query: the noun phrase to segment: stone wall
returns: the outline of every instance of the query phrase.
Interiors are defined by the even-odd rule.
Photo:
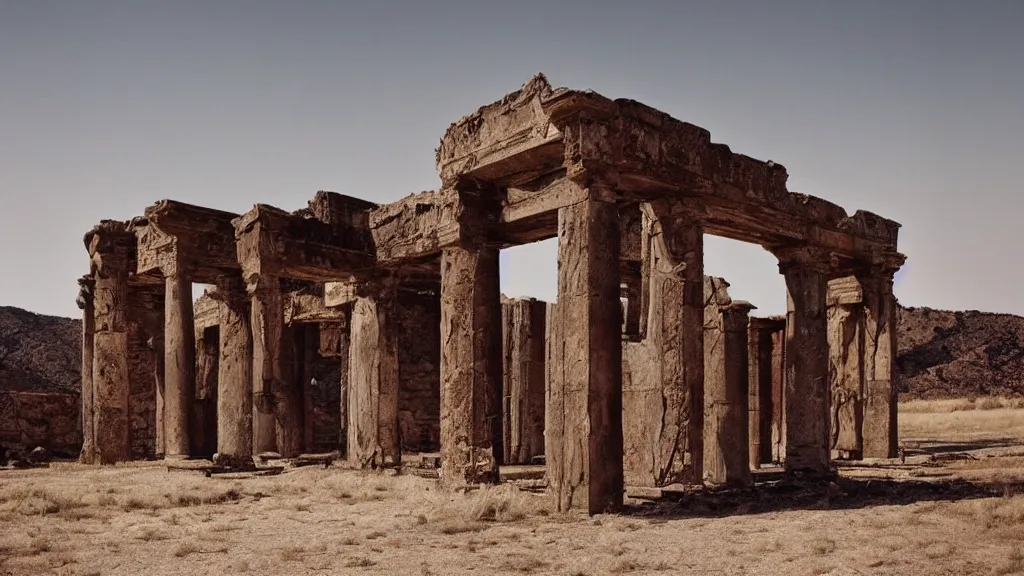
[[[28,450],[40,445],[56,455],[66,457],[76,457],[81,449],[82,435],[81,424],[82,420],[79,397],[77,393],[0,391],[0,443],[5,447],[21,447]]]
[[[439,296],[430,294],[418,294],[404,291],[399,293],[396,326],[399,331],[399,421],[402,450],[409,452],[434,452],[440,449],[440,332],[438,328],[440,324],[441,305]]]
[[[307,451],[312,452],[326,452],[341,449],[340,401],[341,381],[341,359],[337,357],[325,357],[320,352],[321,324],[307,324],[303,333],[306,354],[304,383],[308,400],[307,417],[312,417],[311,436]]]

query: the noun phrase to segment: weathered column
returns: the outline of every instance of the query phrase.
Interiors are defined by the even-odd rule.
[[[164,426],[165,370],[165,353],[164,337],[162,334],[153,339],[154,364],[153,369],[153,379],[155,386],[155,405],[154,456],[161,459],[165,457]]]
[[[558,304],[555,322],[560,325],[554,330],[559,336],[553,352],[546,435],[548,440],[546,454],[549,488],[555,494],[559,511],[580,507],[592,514],[617,510],[623,504],[622,356],[619,259],[620,253],[619,224],[613,189],[599,184],[578,192],[583,200],[559,210]]]
[[[727,284],[718,278],[706,278],[704,291],[707,304],[705,308],[704,349],[705,360],[704,381],[705,420],[704,425],[704,482],[714,485],[750,486],[751,482],[749,453],[748,404],[748,365],[747,334],[748,312],[755,307],[746,302],[730,300],[726,290]]]
[[[785,357],[787,316],[776,317],[780,326],[772,334],[772,363],[771,367],[772,393],[772,461],[780,463],[785,460],[785,388],[786,366]]]
[[[219,327],[220,343],[218,371],[217,418],[217,451],[215,463],[228,466],[252,467],[253,437],[253,356],[252,333],[249,322],[251,312],[245,290],[240,278],[230,278],[224,277],[218,283],[217,297],[224,303],[220,310]]]
[[[219,326],[213,326],[196,331],[196,359],[195,392],[192,404],[190,434],[191,455],[203,458],[212,458],[216,451],[216,398],[218,385],[220,348]]]
[[[347,448],[348,460],[355,467],[366,468],[400,464],[401,460],[401,448],[398,435],[398,399],[399,373],[397,335],[394,323],[395,287],[389,280],[378,283],[363,283],[358,286],[350,317]]]
[[[251,303],[251,324],[253,348],[253,360],[252,377],[254,384],[254,450],[262,452],[275,450],[284,457],[294,457],[301,453],[303,437],[303,416],[301,390],[285,372],[283,363],[284,345],[284,311],[279,277],[267,274],[252,277],[247,285]]]
[[[94,427],[93,372],[93,358],[95,323],[93,297],[94,279],[90,274],[77,280],[80,286],[79,296],[77,300],[79,308],[83,311],[82,338],[81,402],[82,416],[82,434],[83,442],[80,457],[80,461],[84,463],[92,463],[95,459]]]
[[[91,232],[86,238],[90,253],[94,275],[93,301],[95,329],[93,344],[93,434],[95,450],[93,463],[110,464],[131,458],[128,405],[130,390],[128,335],[128,276],[134,248],[134,235],[127,232],[125,223],[106,221]]]
[[[544,449],[545,354],[546,315],[547,303],[532,298],[506,300],[502,305],[503,344],[503,411],[505,464],[528,464],[534,456],[543,455]]]
[[[442,482],[450,486],[496,481],[502,459],[501,391],[502,387],[501,322],[498,252],[496,248],[481,246],[454,246],[443,249],[441,261],[441,428]]]
[[[132,459],[141,460],[155,457],[157,453],[156,442],[158,421],[156,415],[158,377],[156,373],[160,365],[159,355],[163,353],[161,346],[164,328],[164,289],[162,285],[144,284],[130,284],[128,292],[128,317],[130,329],[128,335],[130,392],[129,403],[130,426],[129,431]]]
[[[864,327],[862,309],[862,293],[860,284],[854,277],[849,276],[828,281],[827,310],[831,408],[830,449],[836,452],[839,458],[860,459],[862,452],[861,430],[862,416],[863,366],[863,355]]]
[[[758,469],[763,464],[771,463],[774,455],[772,450],[774,417],[773,390],[773,336],[784,323],[774,319],[750,317],[749,321],[748,334],[748,369],[749,449],[751,468]]]
[[[786,450],[785,469],[789,472],[797,471],[819,474],[828,473],[830,464],[829,433],[828,345],[827,338],[826,305],[827,278],[830,268],[829,255],[815,248],[802,247],[777,250],[780,270],[785,277],[792,311],[786,329],[786,388],[785,392],[786,412]]]
[[[166,272],[165,313],[164,343],[165,347],[164,414],[164,453],[166,459],[188,458],[191,454],[189,426],[195,388],[195,342],[192,288],[190,278],[184,270],[177,269]]]
[[[297,339],[302,343],[301,349],[297,350],[297,372],[302,394],[303,417],[303,444],[310,452],[315,444],[315,408],[314,395],[316,391],[313,386],[315,364],[319,349],[319,325],[315,323],[293,325]]]
[[[892,291],[894,274],[905,260],[901,257],[890,263],[860,275],[864,298],[864,339],[863,358],[864,390],[862,435],[863,439],[863,458],[894,458],[898,452],[897,388],[895,384],[895,361],[897,350],[897,303]]]

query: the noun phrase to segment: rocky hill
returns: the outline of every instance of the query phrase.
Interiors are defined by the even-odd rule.
[[[1024,317],[1007,314],[986,313],[977,311],[945,311],[926,308],[905,308],[900,310],[899,325],[899,349],[897,363],[902,382],[901,389],[905,394],[927,398],[964,397],[987,395],[1024,395]]]
[[[905,395],[929,398],[1024,394],[1024,317],[974,311],[945,311],[926,308],[901,308],[899,318],[899,348],[897,367],[901,375],[901,390]],[[74,392],[80,388],[81,320],[40,315],[14,307],[0,307],[0,390]]]
[[[81,320],[41,315],[13,307],[0,307],[0,391],[78,392],[81,385]]]

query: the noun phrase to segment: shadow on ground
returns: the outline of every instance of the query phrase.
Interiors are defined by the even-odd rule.
[[[923,440],[908,442],[905,450],[906,456],[921,455],[933,455],[958,452],[967,452],[979,450],[1015,447],[1021,446],[1021,440],[1017,438],[992,438],[988,439],[967,441]]]
[[[741,515],[797,510],[846,510],[886,505],[904,505],[922,502],[946,502],[1020,494],[1024,494],[1024,480],[1009,482],[975,482],[958,479],[928,481],[834,477],[830,479],[801,479],[787,478],[758,484],[750,489],[708,489],[692,492],[665,493],[660,501],[629,506],[622,512],[628,515],[656,518],[660,520]]]

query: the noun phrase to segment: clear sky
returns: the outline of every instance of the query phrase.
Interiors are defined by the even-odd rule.
[[[75,315],[76,278],[88,270],[82,234],[102,218],[127,219],[164,197],[242,213],[258,202],[297,210],[320,188],[384,202],[439,186],[433,151],[448,124],[515,89],[539,71],[554,84],[636,99],[710,130],[713,139],[741,153],[786,165],[791,190],[817,195],[853,210],[868,209],[901,222],[900,249],[910,257],[895,289],[902,304],[1023,313],[1022,284],[1024,124],[1024,2],[943,0],[628,2],[294,1],[0,0],[0,303],[51,314]],[[733,297],[751,300],[764,315],[784,311],[784,286],[772,256],[758,247],[709,237],[706,244],[706,272],[728,279]],[[502,285],[506,294],[555,298],[555,244],[551,241],[503,252]]]

